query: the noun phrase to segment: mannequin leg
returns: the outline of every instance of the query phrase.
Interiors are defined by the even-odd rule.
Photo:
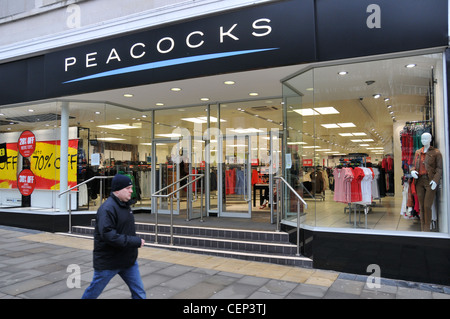
[[[424,175],[420,176],[416,183],[416,190],[419,202],[420,207],[420,211],[421,231],[430,231],[431,218],[432,214],[432,205],[434,201],[436,193],[436,190],[431,190],[430,182],[428,176]]]

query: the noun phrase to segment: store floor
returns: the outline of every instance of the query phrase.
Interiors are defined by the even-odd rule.
[[[366,216],[363,211],[356,213],[356,228],[366,228],[366,223],[365,216],[367,219],[367,229],[384,230],[407,231],[420,231],[420,219],[406,219],[400,214],[401,210],[402,196],[391,196],[385,197],[380,200],[375,200],[368,211]],[[348,211],[348,205],[343,203],[338,203],[333,200],[333,193],[330,191],[326,191],[325,200],[307,200],[308,206],[305,224],[320,227],[355,228],[355,213],[353,210],[350,217]]]
[[[320,200],[306,199],[307,204],[305,224],[318,227],[353,228],[366,228],[366,219],[367,217],[367,229],[405,231],[420,231],[420,221],[417,219],[406,219],[400,214],[402,201],[400,196],[387,197],[374,201],[369,210],[366,216],[363,211],[356,213],[356,226],[355,223],[355,211],[351,212],[349,217],[348,205],[335,202],[331,191],[326,191],[324,200]],[[204,217],[203,223],[198,219],[194,219],[190,221],[186,221],[186,214],[175,215],[174,220],[174,224],[185,224],[210,226],[215,227],[252,229],[265,230],[276,230],[276,223],[271,224],[270,219],[270,207],[266,207],[262,209],[258,207],[253,207],[251,218],[215,217]],[[154,215],[150,214],[136,214],[136,221],[154,222]],[[229,210],[242,210],[247,205],[234,203],[227,206]],[[167,222],[170,220],[168,215],[159,214],[159,222]]]
[[[374,201],[366,216],[363,212],[356,212],[352,211],[349,216],[348,205],[342,203],[338,203],[333,200],[333,192],[328,190],[325,194],[324,200],[305,199],[308,205],[303,223],[310,226],[340,228],[350,228],[382,230],[401,231],[420,231],[420,221],[417,219],[406,219],[400,214],[402,201],[402,196],[385,197],[380,200]],[[187,222],[186,213],[186,201],[180,201],[181,213],[178,215],[174,214],[174,223],[179,224],[196,226],[249,229],[274,231],[277,228],[275,216],[271,224],[270,211],[270,207],[267,206],[261,209],[259,205],[252,207],[251,218],[225,217],[218,217],[208,216],[204,213],[203,221],[199,218],[192,219]],[[244,202],[232,202],[227,205],[227,211],[244,212],[249,205]],[[22,212],[29,211],[50,213],[55,213],[55,209],[23,208],[8,208],[8,211],[15,211]],[[135,214],[137,222],[155,222],[155,215],[148,213],[139,213]],[[151,204],[149,199],[140,201],[135,205],[135,209],[144,208],[150,210]],[[158,223],[170,223],[170,215],[162,213],[158,214]],[[94,212],[98,209],[99,199],[95,201],[91,201],[88,211]],[[199,201],[194,203],[194,209],[199,211]],[[210,203],[214,206],[214,198]]]

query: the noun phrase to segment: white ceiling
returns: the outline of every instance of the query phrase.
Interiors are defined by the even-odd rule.
[[[299,70],[302,66],[289,66],[284,67],[220,75],[198,78],[140,86],[107,91],[71,96],[70,99],[82,101],[102,101],[116,103],[133,109],[146,111],[159,108],[156,104],[160,102],[164,103],[164,108],[180,107],[198,105],[204,105],[208,103],[226,102],[231,101],[253,99],[249,94],[255,92],[259,93],[258,99],[270,97],[281,97],[282,93],[280,80],[290,75]],[[225,85],[224,82],[230,80],[234,81],[236,85]],[[183,89],[177,93],[170,90],[175,87]],[[133,94],[133,98],[127,98],[123,96],[126,94]],[[201,101],[200,99],[205,97],[210,98],[208,102]]]

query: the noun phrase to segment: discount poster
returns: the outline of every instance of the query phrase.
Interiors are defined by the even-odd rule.
[[[34,151],[28,158],[30,162],[30,169],[33,173],[35,177],[35,189],[48,190],[59,190],[60,162],[60,141],[47,141],[43,142],[36,142],[36,146]],[[10,188],[17,188],[18,151],[18,147],[17,143],[7,143],[7,158],[6,162],[0,163],[0,189]],[[68,159],[68,180],[69,188],[77,185],[77,158],[78,140],[69,140]]]
[[[6,143],[6,150],[5,154],[6,158],[0,163],[0,189],[4,189],[17,188],[17,172],[18,148],[17,143]]]

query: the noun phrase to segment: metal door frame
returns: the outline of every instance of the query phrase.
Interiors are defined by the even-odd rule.
[[[151,192],[152,194],[159,190],[156,189],[156,144],[161,143],[174,144],[178,144],[178,153],[180,150],[180,143],[181,139],[174,139],[163,138],[159,139],[153,139],[152,142],[151,154],[152,158],[151,163],[151,179],[152,177],[151,186]],[[176,208],[173,213],[178,216],[180,212],[180,200],[179,193],[177,193],[177,201]],[[158,214],[170,214],[170,209],[166,210],[161,209],[157,206]],[[176,180],[180,180],[180,167],[179,163],[175,166],[177,167],[176,172]],[[153,209],[153,202],[152,200],[151,205]],[[160,176],[161,178],[161,173]],[[161,184],[160,187],[161,189]]]
[[[246,189],[246,195],[244,189],[244,199],[248,205],[247,212],[230,212],[224,211],[223,207],[223,200],[225,189],[221,186],[225,184],[223,180],[224,176],[224,163],[220,162],[218,166],[218,197],[218,217],[223,217],[251,218],[252,211],[251,202],[252,191],[251,184],[251,160],[250,156],[251,146],[251,134],[243,134],[239,135],[233,135],[233,137],[244,137],[246,145],[245,146],[247,149],[246,155],[244,159],[244,180],[247,186],[243,188]],[[226,135],[220,135],[218,138],[218,145],[219,157],[221,161],[224,159],[224,155],[223,144],[227,137]]]

